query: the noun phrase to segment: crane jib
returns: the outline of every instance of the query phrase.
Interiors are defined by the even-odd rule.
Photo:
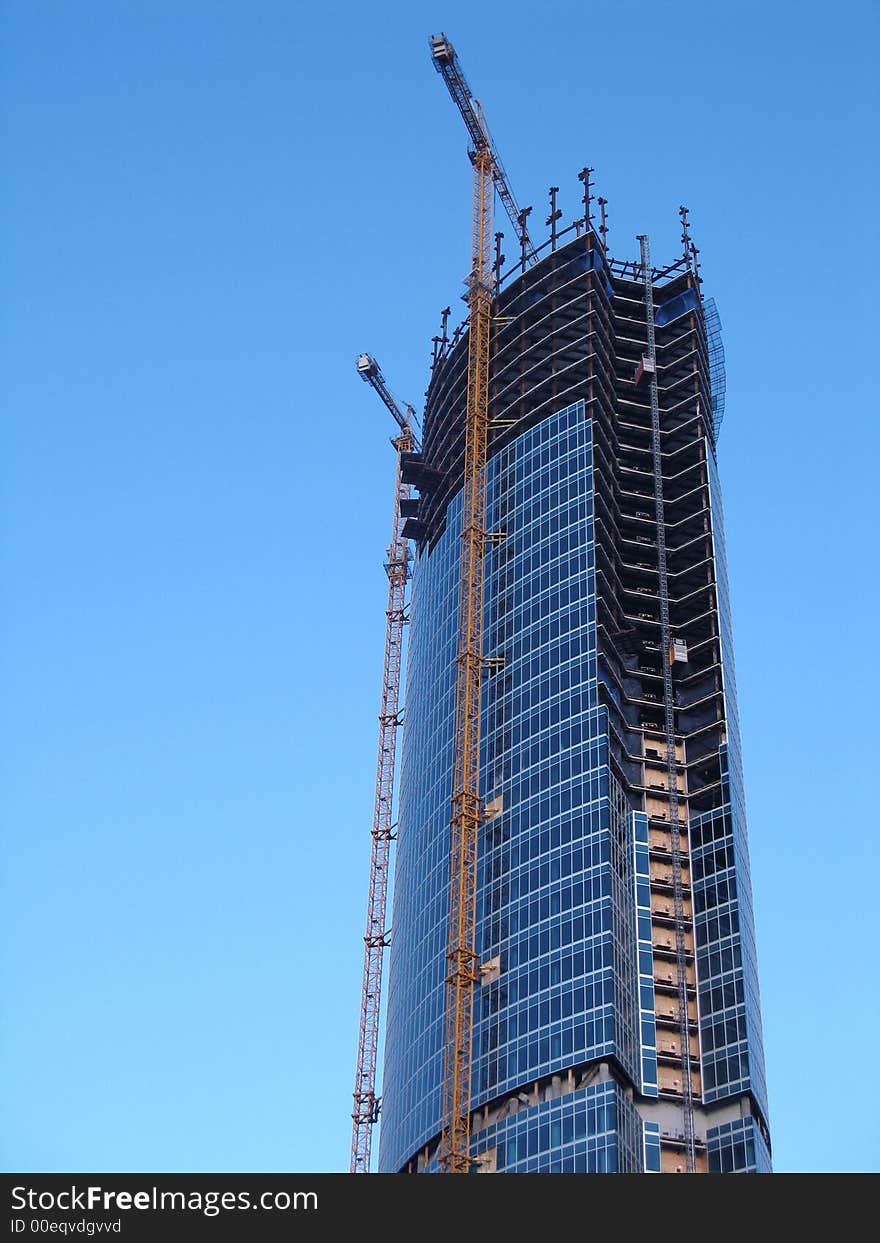
[[[474,96],[467,82],[451,42],[442,33],[438,36],[431,36],[430,41],[435,68],[443,79],[463,119],[469,134],[475,155],[482,150],[487,150],[491,158],[493,182],[505,211],[530,257],[535,257],[535,248],[527,232],[523,214],[518,207],[502,163],[495,148],[479,102]]]

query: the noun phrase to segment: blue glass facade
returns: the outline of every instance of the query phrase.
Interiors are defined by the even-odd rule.
[[[642,1172],[644,1158],[641,1120],[635,1108],[616,1083],[609,1081],[588,1087],[583,1091],[526,1108],[509,1118],[492,1124],[479,1134],[475,1143],[475,1152],[495,1152],[494,1171],[508,1173],[597,1173]]]
[[[484,972],[475,994],[471,1095],[474,1168],[488,1172],[653,1172],[684,1169],[759,1172],[771,1168],[758,987],[725,555],[704,327],[692,278],[684,270],[657,293],[658,361],[664,376],[661,455],[652,452],[645,394],[633,377],[643,354],[645,303],[637,272],[618,274],[586,235],[536,265],[499,296],[498,321],[517,325],[496,346],[494,417],[503,430],[489,443],[480,776],[485,815],[478,847],[476,949]],[[411,480],[425,490],[411,535],[418,543],[412,588],[379,1168],[433,1172],[441,1128],[453,732],[459,595],[461,430],[467,337],[439,360],[426,407],[424,448]],[[658,586],[664,556],[671,638],[668,653],[661,640]],[[665,491],[667,553],[659,553],[653,488]],[[675,855],[672,818],[677,817],[682,847]]]
[[[720,487],[714,453],[709,454],[709,487],[721,643],[727,741],[721,748],[721,799],[714,809],[691,817],[690,826],[704,1100],[708,1103],[724,1099],[739,1091],[752,1091],[765,1117],[768,1112],[748,846],[725,543]]]
[[[653,953],[650,878],[649,825],[647,816],[641,812],[632,812],[631,816],[636,896],[636,923],[641,1061],[641,1089],[646,1097],[657,1097],[658,1091],[657,1028],[655,1014],[654,964]]]
[[[632,862],[626,806],[612,782],[608,763],[606,714],[597,699],[591,426],[579,402],[529,430],[493,460],[489,473],[489,529],[507,533],[488,556],[486,654],[499,656],[504,665],[485,682],[483,768],[487,801],[501,797],[501,810],[487,823],[479,873],[478,942],[483,960],[500,955],[500,977],[480,990],[474,1049],[474,1092],[477,1105],[568,1065],[613,1055],[635,1073],[637,1050]]]
[[[708,1129],[709,1171],[713,1173],[771,1173],[770,1151],[757,1121],[750,1116]]]
[[[608,764],[607,713],[597,696],[591,425],[581,401],[544,420],[493,458],[487,472],[489,530],[506,532],[487,557],[485,655],[499,657],[497,671],[484,680],[482,763],[486,803],[498,802],[479,846],[478,948],[483,961],[498,957],[499,977],[479,989],[474,1036],[473,1106],[479,1107],[520,1087],[604,1057],[614,1059],[635,1083],[643,1077],[636,924],[637,867],[646,868],[645,819],[638,820],[641,854],[636,850],[636,822]],[[431,553],[420,557],[415,568],[403,758],[388,1027],[395,1034],[386,1058],[381,1168],[398,1169],[440,1130],[450,783],[460,508],[451,504],[445,532]],[[641,1169],[641,1128],[631,1105],[623,1096],[613,1107],[619,1138],[588,1129],[589,1111],[578,1114],[578,1147],[546,1155],[546,1164],[600,1162],[600,1168]],[[490,1134],[499,1138],[512,1121],[475,1136],[475,1151],[484,1151]],[[504,1138],[504,1169],[519,1169],[511,1139]],[[562,1107],[549,1101],[532,1109],[534,1123]],[[648,1088],[656,1092],[656,1055],[647,1051]],[[536,1168],[527,1140],[521,1168]]]

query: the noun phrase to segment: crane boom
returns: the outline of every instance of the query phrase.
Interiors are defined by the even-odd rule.
[[[384,951],[389,943],[386,917],[391,845],[394,835],[393,810],[397,732],[401,721],[399,708],[404,626],[406,622],[406,586],[409,576],[409,549],[401,527],[401,502],[410,498],[410,486],[402,481],[401,456],[415,447],[411,421],[415,411],[408,404],[402,412],[389,391],[377,363],[370,355],[362,354],[357,361],[358,372],[375,390],[400,425],[400,435],[392,441],[397,453],[391,538],[385,567],[389,579],[378,748],[376,788],[371,836],[372,840],[358,1046],[350,1166],[350,1173],[369,1173],[373,1125],[378,1121],[380,1102],[376,1089]]]
[[[374,389],[397,422],[403,432],[409,435],[413,442],[412,448],[418,451],[419,445],[414,433],[416,418],[414,407],[407,402],[402,409],[391,393],[377,362],[371,355],[362,352],[357,359],[357,369],[362,379]]]
[[[442,77],[467,127],[475,156],[482,151],[488,151],[492,164],[491,176],[496,190],[508,216],[524,246],[526,254],[532,258],[536,258],[536,252],[527,230],[524,213],[520,211],[512,191],[502,163],[493,142],[480,106],[468,84],[454,48],[445,33],[430,38],[433,60],[436,70]]]

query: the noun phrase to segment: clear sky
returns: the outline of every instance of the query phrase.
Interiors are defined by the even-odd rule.
[[[686,203],[725,330],[729,397],[719,454],[726,504],[775,1162],[778,1170],[877,1170],[877,795],[871,662],[877,646],[876,518],[877,210],[875,64],[879,7],[865,0],[683,4],[648,0],[298,5],[284,0],[7,0],[2,6],[2,358],[2,785],[5,832],[2,908],[3,1168],[28,1170],[318,1170],[347,1168],[372,799],[393,460],[390,419],[353,369],[358,350],[374,351],[395,391],[420,404],[441,307],[458,302],[468,261],[470,176],[464,128],[430,62],[427,35],[446,30],[482,100],[518,197],[543,221],[551,183],[569,220],[579,205],[578,170],[588,162],[608,203],[612,254],[632,258],[644,230],[659,261],[679,254],[678,204]]]

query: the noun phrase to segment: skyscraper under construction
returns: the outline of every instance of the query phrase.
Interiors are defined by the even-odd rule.
[[[580,217],[562,228],[553,188],[547,242],[533,247],[520,212],[519,256],[508,271],[497,244],[491,276],[485,459],[482,465],[478,742],[479,821],[473,845],[474,959],[464,1037],[467,1165],[473,1172],[758,1172],[770,1170],[770,1147],[729,603],[716,452],[724,405],[723,355],[714,304],[706,299],[684,209],[681,255],[657,266],[643,236],[625,261],[608,253],[604,200],[592,198],[591,170],[583,170]],[[461,721],[463,508],[468,507],[468,413],[473,400],[473,296],[467,323],[437,337],[420,441],[403,445],[404,537],[414,543],[380,1135],[380,1169],[417,1172],[443,1169],[449,1130],[451,918],[457,875],[450,829]]]

